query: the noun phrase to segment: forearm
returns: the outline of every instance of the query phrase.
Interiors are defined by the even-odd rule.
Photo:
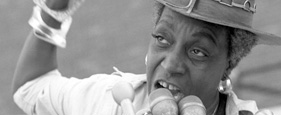
[[[57,68],[56,52],[56,48],[55,46],[48,43],[37,38],[33,34],[33,32],[31,32],[27,39],[25,43],[22,51],[19,58],[14,75],[13,84],[13,92],[14,92],[21,86],[25,83],[36,78],[45,73],[52,70]]]
[[[57,68],[58,66],[56,56],[56,46],[53,45],[42,40],[37,38],[32,31],[29,35],[25,43],[19,58],[14,75],[13,84],[13,93],[21,86],[27,82],[36,78],[48,72]],[[52,18],[52,17],[43,11],[42,10],[41,16],[44,22],[49,26],[53,28],[59,29],[61,23]],[[48,4],[54,9],[63,9],[68,5],[65,5],[65,3],[60,5],[51,3],[51,1],[47,2],[47,6]]]

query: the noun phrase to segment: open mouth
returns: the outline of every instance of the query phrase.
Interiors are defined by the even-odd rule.
[[[177,102],[179,102],[179,100],[180,100],[185,96],[183,95],[185,94],[181,93],[180,88],[179,88],[176,86],[172,84],[168,83],[164,81],[158,81],[155,86],[157,89],[160,88],[165,88],[169,90],[172,94]]]

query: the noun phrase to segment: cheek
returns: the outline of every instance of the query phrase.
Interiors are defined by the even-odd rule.
[[[151,52],[149,51],[147,55],[147,59],[146,72],[149,79],[152,75],[153,76],[155,70],[160,63],[161,62],[161,58],[157,53],[153,52]]]
[[[152,47],[152,45],[150,42],[149,49],[147,55],[147,61],[146,70],[147,80],[149,92],[150,94],[151,89],[153,86],[153,82],[155,78],[153,77],[155,73],[155,69],[156,69],[159,62],[159,57],[157,53],[157,52],[154,51]]]
[[[150,43],[149,47],[146,57],[147,61],[146,59],[147,63],[146,61],[146,69],[147,79],[148,81],[151,76],[151,73],[153,64],[150,62],[153,62],[153,58],[154,56],[151,46],[152,45],[150,41]]]
[[[190,76],[192,77],[191,80],[192,84],[191,88],[188,89],[191,90],[186,92],[190,92],[190,93],[198,96],[202,98],[206,96],[206,94],[214,94],[217,90],[218,84],[219,86],[220,79],[222,75],[223,74],[213,73],[213,71],[198,71],[194,70],[196,71],[192,71]]]
[[[203,69],[196,69],[190,70],[191,74],[190,72],[192,79],[191,77],[192,83],[194,88],[190,89],[193,90],[192,92],[196,93],[198,95],[206,95],[207,92],[211,93],[217,91],[217,88],[222,77],[225,71],[227,65],[226,62],[222,61],[219,64],[218,62],[215,64],[208,64],[210,65]]]
[[[152,38],[150,42],[148,51],[147,55],[147,59],[146,72],[148,76],[148,77],[153,76],[152,74],[155,69],[159,63],[160,63],[161,59],[160,53],[156,51],[154,47],[154,43],[155,39]]]
[[[218,72],[214,73],[208,73],[205,75],[204,76],[204,77],[201,82],[202,82],[203,85],[204,83],[203,87],[213,89],[217,87],[223,74],[221,74]]]

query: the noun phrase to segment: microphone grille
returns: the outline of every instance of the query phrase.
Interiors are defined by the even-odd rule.
[[[149,103],[150,107],[153,107],[158,103],[164,100],[174,100],[173,96],[170,91],[164,88],[160,88],[152,92],[151,93],[149,96]]]
[[[185,108],[190,107],[195,107],[196,106],[201,108],[205,110],[203,111],[206,111],[206,109],[203,104],[201,100],[196,96],[192,95],[188,96],[182,99],[179,103],[180,112],[181,110],[182,112]]]
[[[121,101],[125,99],[130,99],[132,102],[134,99],[134,95],[135,97],[134,92],[135,94],[133,87],[130,83],[123,81],[121,81],[116,84],[115,85],[112,89],[111,92],[112,90],[112,94],[115,101],[116,102],[120,105]]]

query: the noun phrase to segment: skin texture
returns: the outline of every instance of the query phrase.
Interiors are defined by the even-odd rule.
[[[15,93],[18,89],[21,86],[27,82],[36,78],[48,72],[57,68],[58,66],[56,57],[56,47],[53,45],[41,40],[34,35],[32,30],[27,38],[27,39],[22,50],[18,61],[17,64],[13,79],[12,92]],[[68,5],[68,0],[46,0],[46,5],[51,9],[57,10],[61,10],[65,9]],[[61,23],[57,21],[46,13],[46,12],[42,11],[41,15],[44,22],[51,27],[58,29],[59,29]]]
[[[207,110],[207,114],[211,114],[214,110],[218,103],[219,97],[217,89],[219,83],[228,65],[227,51],[228,51],[227,33],[225,28],[213,25],[209,23],[193,19],[180,14],[167,8],[165,8],[161,17],[154,29],[152,34],[153,38],[151,40],[147,56],[148,56],[147,70],[148,88],[149,93],[157,89],[156,84],[159,80],[161,80],[178,87],[185,96],[192,95],[198,96],[202,101]]]
[[[206,107],[209,115],[213,112],[218,102],[218,97],[217,86],[227,67],[227,50],[226,33],[222,27],[218,27],[205,22],[192,19],[181,15],[166,8],[160,20],[157,24],[153,33],[154,38],[152,39],[149,47],[148,56],[147,74],[148,78],[148,92],[155,90],[155,84],[159,79],[175,85],[181,89],[185,96],[193,94],[201,98]],[[13,93],[21,86],[27,82],[36,78],[58,67],[56,56],[56,47],[37,38],[32,30],[26,41],[20,57],[14,74],[13,87]],[[244,37],[249,34],[242,34],[236,38],[235,46],[240,48],[235,50],[236,52],[232,53],[233,55],[240,54],[245,55],[255,43],[255,39],[251,37]],[[46,0],[46,3],[49,8],[56,10],[64,10],[68,5],[69,0]],[[41,15],[45,23],[51,27],[58,29],[60,28],[60,23],[43,11]],[[140,105],[135,108],[143,108],[146,102],[145,100],[136,100],[135,102]],[[240,61],[241,56],[236,56],[235,58],[240,59],[236,62]],[[138,94],[147,94],[146,92]],[[210,39],[214,37],[214,41]]]

